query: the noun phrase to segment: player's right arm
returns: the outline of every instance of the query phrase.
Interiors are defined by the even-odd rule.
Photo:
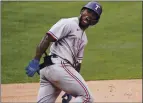
[[[26,74],[31,77],[35,75],[34,74],[39,70],[39,65],[40,59],[45,51],[47,50],[50,45],[50,43],[56,41],[61,38],[65,36],[67,33],[68,35],[69,29],[70,31],[69,27],[69,23],[68,23],[64,20],[59,20],[56,24],[52,26],[52,28],[48,31],[39,44],[36,49],[36,54],[33,59],[29,62],[28,66],[24,69],[26,69]]]
[[[69,30],[69,25],[67,25],[67,22],[61,19],[62,20],[59,20],[56,24],[52,26],[50,30],[46,33],[45,37],[41,40],[40,44],[37,46],[35,59],[40,60],[41,57],[43,53],[47,50],[50,45],[50,43],[56,41],[61,38],[67,34],[68,34]]]
[[[50,43],[56,41],[61,38],[65,35],[67,34],[69,28],[68,27],[68,26],[65,21],[61,19],[62,20],[59,20],[56,24],[52,26],[50,30],[49,30],[41,41],[39,45],[37,47],[36,52],[35,59],[40,60],[41,57],[43,53],[47,50],[50,45]]]
[[[56,39],[52,37],[52,36],[47,33],[46,34],[43,38],[39,44],[36,49],[36,54],[34,58],[35,59],[40,61],[40,59],[45,51],[47,50],[50,45],[50,43],[56,41]]]
[[[39,65],[40,59],[45,51],[47,50],[51,42],[54,42],[55,40],[53,37],[47,34],[43,37],[43,38],[39,44],[36,49],[36,54],[34,58],[35,59],[32,59],[29,63],[29,65],[24,69],[26,69],[26,73],[29,77],[33,77],[36,72],[39,71]]]

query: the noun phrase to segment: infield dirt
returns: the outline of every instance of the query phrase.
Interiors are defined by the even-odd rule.
[[[136,79],[134,80],[111,80],[93,81],[87,81],[87,83],[90,89],[93,94],[96,103],[97,102],[142,102],[142,79]],[[37,95],[39,87],[40,86],[39,83],[27,83],[23,84],[2,84],[1,87],[2,92],[1,93],[1,101],[4,102],[36,102]],[[64,92],[61,92],[61,93],[56,102],[61,102],[61,97]]]

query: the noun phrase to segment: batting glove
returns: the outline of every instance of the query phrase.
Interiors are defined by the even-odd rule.
[[[30,61],[29,65],[25,68],[26,72],[26,73],[29,77],[33,77],[35,73],[39,70],[39,61],[35,59],[31,60],[33,61]]]

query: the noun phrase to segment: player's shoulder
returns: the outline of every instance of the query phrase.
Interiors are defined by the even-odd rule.
[[[65,24],[73,26],[71,25],[77,25],[78,23],[78,17],[73,17],[69,18],[61,18],[60,21]]]

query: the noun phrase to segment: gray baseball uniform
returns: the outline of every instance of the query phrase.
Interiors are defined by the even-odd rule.
[[[54,54],[58,55],[56,57],[52,57],[52,62],[55,64],[44,68],[40,71],[40,87],[38,97],[38,102],[47,102],[51,103],[55,102],[56,99],[62,90],[76,97],[74,101],[77,103],[78,102],[89,103],[93,102],[93,99],[91,94],[82,76],[75,70],[73,66],[78,62],[82,63],[81,62],[83,58],[84,50],[84,48],[87,43],[87,38],[85,33],[79,26],[79,21],[78,17],[75,17],[71,18],[64,18],[60,20],[54,25],[52,27],[48,32],[48,35],[50,35],[57,40],[57,41],[52,44],[50,48],[50,55]]]

